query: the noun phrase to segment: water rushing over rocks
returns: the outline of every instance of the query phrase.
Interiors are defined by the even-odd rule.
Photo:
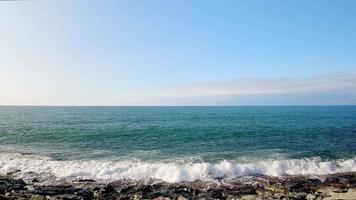
[[[21,178],[25,180],[35,177],[40,180],[47,180],[52,183],[55,180],[71,180],[79,178],[86,179],[94,179],[98,181],[107,183],[116,180],[128,179],[133,180],[158,179],[163,181],[172,183],[181,182],[192,182],[198,180],[210,181],[216,179],[222,179],[226,180],[238,177],[258,174],[272,176],[297,175],[308,175],[310,174],[321,175],[350,172],[356,171],[356,156],[350,159],[328,160],[322,160],[318,158],[289,159],[273,160],[261,160],[249,163],[239,163],[235,161],[230,161],[224,160],[218,163],[200,162],[179,162],[175,161],[167,162],[153,162],[134,160],[122,160],[118,161],[104,160],[56,160],[52,158],[32,154],[28,155],[18,153],[0,152],[0,173],[13,173],[17,178]]]
[[[200,181],[176,183],[168,183],[153,179],[142,181],[120,180],[106,184],[87,179],[74,180],[70,182],[66,182],[49,184],[45,182],[42,182],[35,178],[31,180],[25,181],[21,179],[15,179],[12,174],[0,177],[0,199],[81,199],[85,200],[94,199],[166,199],[177,199],[181,200],[188,199],[288,199],[306,199],[310,200],[321,199],[356,199],[356,172],[335,174],[315,177],[309,176],[295,176],[273,177],[260,175],[252,176],[246,176],[231,180],[225,181],[221,180],[209,181]]]

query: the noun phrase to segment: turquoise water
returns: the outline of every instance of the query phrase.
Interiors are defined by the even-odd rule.
[[[352,166],[348,170],[354,170],[356,150],[356,106],[298,106],[292,107],[278,106],[268,107],[0,107],[0,148],[8,157],[8,152],[13,151],[25,154],[33,154],[46,157],[54,161],[74,162],[121,162],[125,161],[147,163],[181,163],[185,164],[206,163],[212,165],[227,162],[235,164],[257,163],[263,160],[304,160],[311,159],[316,162],[350,160]]]

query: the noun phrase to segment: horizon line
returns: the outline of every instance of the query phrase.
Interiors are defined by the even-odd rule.
[[[255,104],[257,105],[0,105],[0,107],[258,107],[256,106],[265,107],[276,106],[281,107],[285,107],[292,106],[296,107],[301,106],[356,106],[356,104],[263,104],[259,105]]]

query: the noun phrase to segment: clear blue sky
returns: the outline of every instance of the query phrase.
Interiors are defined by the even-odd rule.
[[[356,0],[326,0],[216,1],[115,1],[59,0],[57,1],[0,1],[0,104],[7,105],[246,105],[293,104],[356,104]]]

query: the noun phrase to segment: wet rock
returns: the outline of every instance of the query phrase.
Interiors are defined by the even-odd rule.
[[[354,190],[355,180],[355,173],[345,173],[321,177],[324,181],[316,178],[293,176],[282,177],[254,176],[243,177],[238,179],[226,181],[199,181],[183,183],[170,183],[160,182],[156,180],[142,181],[133,181],[121,180],[106,184],[89,181],[78,181],[53,185],[47,185],[42,182],[36,183],[30,182],[26,185],[24,181],[5,177],[0,177],[0,199],[32,199],[36,200],[49,199],[81,199],[85,200],[94,199],[151,199],[162,200],[185,199],[254,199],[306,199],[310,200],[325,199],[355,199],[356,193]]]
[[[319,185],[323,182],[319,179],[313,178],[309,178],[305,180],[305,183],[311,185],[316,185],[314,186]]]
[[[66,194],[70,194],[74,193],[74,188],[72,186],[68,185],[68,186],[63,185],[61,186],[33,186],[33,190],[32,192],[33,194],[46,195],[57,195]]]
[[[342,174],[338,175],[328,176],[323,183],[323,185],[327,186],[338,187],[344,186],[352,184],[356,182],[355,179],[355,174],[351,174],[353,173],[349,174]]]
[[[80,183],[84,182],[88,182],[92,183],[97,182],[95,180],[91,179],[79,179],[74,181],[75,182],[80,182]]]
[[[86,189],[85,189],[78,188],[74,190],[74,194],[80,197],[84,200],[88,200],[93,198],[94,194],[93,196],[93,192]]]
[[[248,185],[241,185],[243,186],[234,187],[230,189],[228,189],[224,192],[230,196],[235,196],[250,195],[254,195],[258,194],[256,192],[256,188],[254,186]]]
[[[1,177],[3,178],[0,178],[0,194],[4,194],[9,191],[16,190],[24,190],[26,185],[24,181],[20,179],[13,179],[5,177]]]
[[[210,189],[206,192],[208,193],[210,198],[215,199],[222,199],[224,197],[223,194],[223,190],[221,189]]]

